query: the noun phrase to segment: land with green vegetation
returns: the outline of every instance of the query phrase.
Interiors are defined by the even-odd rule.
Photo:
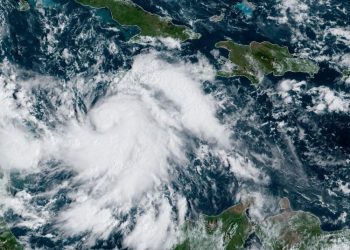
[[[248,237],[252,226],[246,214],[246,211],[251,201],[248,201],[231,207],[224,211],[220,214],[215,216],[203,216],[202,220],[198,223],[190,222],[186,224],[184,231],[185,237],[181,244],[175,247],[175,250],[205,249],[226,249],[230,250],[237,249],[242,249],[244,244]]]
[[[310,213],[302,211],[293,211],[290,206],[288,198],[283,198],[280,202],[281,212],[280,214],[266,218],[266,220],[259,224],[256,231],[257,235],[261,241],[264,249],[270,249],[274,250],[283,249],[298,249],[302,250],[317,249],[330,249],[341,244],[349,246],[350,242],[350,231],[348,230],[329,232],[322,231],[320,225],[320,220],[314,215]]]
[[[205,216],[198,222],[188,222],[185,227],[183,241],[175,247],[175,250],[223,249],[230,250],[243,249],[249,235],[253,233],[258,237],[261,243],[261,248],[267,250],[285,250],[289,249],[302,250],[314,250],[332,249],[332,247],[350,246],[350,230],[343,230],[331,232],[326,232],[320,229],[320,221],[316,216],[310,213],[302,211],[292,211],[288,198],[283,198],[280,202],[281,213],[268,217],[263,221],[258,223],[251,221],[247,216],[246,212],[250,205],[253,204],[253,200],[233,206],[217,216]]]
[[[23,248],[18,242],[14,235],[12,233],[7,227],[4,221],[0,218],[0,250],[22,250]]]
[[[172,22],[163,18],[159,16],[148,12],[139,6],[128,0],[75,0],[80,4],[96,8],[106,8],[110,10],[113,19],[122,25],[132,26],[136,26],[140,29],[139,36],[162,37],[169,37],[183,41],[190,39],[198,38],[198,34],[195,33],[185,26],[172,24]]]
[[[28,11],[30,8],[30,6],[27,0],[19,0],[18,5],[18,10],[23,11]]]
[[[350,79],[350,70],[345,70],[341,72],[342,76],[342,78],[344,81],[348,81],[346,80]]]
[[[297,72],[306,73],[312,76],[318,72],[319,68],[317,64],[309,60],[295,57],[289,52],[288,48],[267,42],[252,42],[248,45],[243,45],[235,43],[232,41],[221,41],[214,45],[218,48],[222,48],[229,51],[229,60],[234,64],[234,68],[229,71],[220,71],[218,75],[224,77],[243,76],[249,79],[252,83],[256,84],[260,83],[263,77],[271,73],[276,76],[281,76],[288,72]]]

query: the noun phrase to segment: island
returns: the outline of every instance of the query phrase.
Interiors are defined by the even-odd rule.
[[[248,217],[247,212],[250,206],[254,203],[253,199],[238,204],[229,208],[218,215],[214,216],[205,216],[197,222],[187,222],[183,231],[185,236],[182,239],[179,244],[174,247],[174,250],[213,249],[224,249],[229,250],[244,249],[250,235],[254,235],[258,238],[261,245],[261,249],[277,250],[284,249],[319,249],[331,249],[339,244],[350,245],[350,230],[342,230],[330,232],[323,231],[320,226],[320,220],[313,214],[303,211],[296,211],[292,210],[288,198],[282,198],[279,203],[280,207],[280,213],[268,217],[261,221],[254,221]]]
[[[22,250],[23,248],[18,242],[14,235],[12,233],[7,227],[4,221],[0,218],[0,249],[3,250]]]
[[[30,8],[30,6],[27,0],[19,0],[18,3],[18,10],[21,11],[28,11]]]
[[[222,13],[219,15],[214,15],[209,18],[210,21],[213,22],[219,22],[223,20],[225,16],[225,15],[226,14]]]
[[[219,71],[218,76],[225,77],[242,76],[248,78],[252,83],[256,84],[260,83],[265,76],[271,73],[275,76],[282,76],[287,72],[295,72],[306,73],[312,76],[318,72],[319,68],[317,64],[309,60],[295,57],[290,53],[287,47],[277,45],[266,41],[261,43],[253,41],[248,45],[242,45],[228,40],[226,41],[221,41],[215,44],[215,47],[225,49],[229,51],[229,59],[234,65],[233,69],[229,71]]]
[[[350,83],[350,70],[344,70],[341,72],[341,76],[343,77],[341,77],[344,82],[349,83]]]
[[[83,5],[95,8],[107,8],[111,13],[113,19],[122,25],[131,26],[137,26],[140,30],[137,36],[162,37],[162,38],[169,37],[182,41],[185,41],[189,39],[195,39],[200,36],[192,31],[187,27],[182,25],[175,25],[170,21],[163,18],[159,16],[148,12],[139,6],[128,0],[77,0],[75,1]]]

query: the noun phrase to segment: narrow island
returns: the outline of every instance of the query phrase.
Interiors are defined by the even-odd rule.
[[[225,77],[242,76],[248,78],[253,84],[259,84],[265,76],[271,73],[275,76],[282,76],[287,72],[295,72],[306,73],[312,76],[318,72],[319,68],[317,64],[309,60],[295,57],[290,53],[287,47],[281,46],[267,42],[261,42],[261,43],[253,41],[248,45],[243,45],[235,43],[232,41],[221,41],[215,44],[215,48],[222,48],[229,51],[229,59],[234,65],[233,71],[219,71],[218,76]]]
[[[18,242],[14,235],[12,233],[6,226],[5,222],[0,218],[0,249],[3,250],[22,250],[23,248]]]
[[[159,16],[148,12],[139,6],[128,0],[77,0],[75,1],[85,6],[96,8],[106,8],[110,10],[113,19],[122,25],[131,26],[137,26],[140,30],[138,36],[163,37],[170,37],[181,41],[185,41],[189,39],[194,39],[198,38],[198,34],[197,34],[192,31],[187,27],[182,25],[175,25],[170,21],[163,18]]]
[[[223,20],[225,16],[225,15],[226,14],[222,13],[219,15],[214,15],[209,18],[210,21],[213,22],[219,22]]]
[[[286,198],[280,199],[280,213],[266,218],[265,220],[257,222],[250,219],[247,214],[247,210],[253,204],[254,200],[243,202],[229,208],[216,216],[205,216],[198,222],[188,222],[185,226],[183,232],[185,237],[173,250],[216,249],[224,249],[229,250],[244,249],[249,235],[254,234],[259,239],[262,249],[280,250],[281,249],[331,249],[339,244],[350,245],[350,230],[342,230],[330,232],[323,231],[320,226],[320,220],[313,214],[303,211],[294,211],[290,206],[290,201]]]

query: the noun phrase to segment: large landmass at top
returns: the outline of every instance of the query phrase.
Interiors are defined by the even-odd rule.
[[[240,203],[227,209],[217,216],[203,216],[203,218],[196,222],[188,221],[183,230],[183,235],[181,243],[175,246],[174,250],[179,250],[224,249],[229,250],[244,249],[247,243],[249,236],[254,235],[259,239],[262,249],[269,250],[292,249],[304,250],[317,249],[329,249],[339,244],[350,245],[350,230],[344,230],[329,232],[321,230],[320,221],[315,215],[304,211],[292,211],[288,198],[283,198],[280,202],[281,213],[268,217],[261,222],[253,222],[247,214],[247,211],[254,201],[252,200]]]
[[[309,60],[295,57],[289,52],[288,48],[267,42],[261,42],[261,43],[253,41],[248,45],[243,45],[229,41],[221,41],[215,44],[216,47],[225,49],[229,51],[229,60],[234,64],[234,68],[229,71],[220,71],[218,76],[226,77],[239,76],[243,76],[249,79],[253,83],[258,84],[262,80],[264,76],[271,73],[276,76],[281,76],[288,72],[299,72],[306,73],[312,76],[318,72],[319,68],[317,64]]]
[[[128,0],[75,0],[80,4],[96,8],[106,8],[110,10],[113,19],[122,25],[136,26],[140,29],[139,36],[162,37],[169,37],[183,41],[190,39],[198,38],[198,34],[195,33],[185,26],[181,25],[175,25],[170,21],[163,18],[159,16],[148,12],[139,6]]]

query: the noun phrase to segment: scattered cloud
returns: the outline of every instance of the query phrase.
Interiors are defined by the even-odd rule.
[[[312,96],[313,98],[312,103],[313,101],[313,106],[309,108],[316,113],[322,113],[328,111],[328,112],[345,113],[349,112],[350,104],[350,96],[347,94],[341,91],[335,91],[330,89],[330,88],[321,86],[323,87],[316,87],[309,90],[309,92]]]
[[[96,239],[106,239],[113,230],[120,230],[125,236],[125,245],[137,249],[146,249],[170,246],[176,240],[179,225],[184,222],[187,207],[185,198],[176,195],[171,189],[169,171],[175,166],[187,166],[186,152],[191,145],[194,138],[200,139],[220,149],[228,149],[230,133],[216,117],[217,104],[212,97],[203,93],[201,86],[202,81],[214,81],[215,71],[205,58],[198,55],[198,63],[174,62],[170,63],[160,54],[151,51],[136,57],[130,70],[119,75],[108,76],[111,87],[106,97],[101,99],[93,107],[87,104],[88,112],[78,122],[75,118],[73,100],[75,94],[72,90],[80,90],[84,92],[89,85],[83,84],[82,79],[77,79],[65,84],[65,89],[56,88],[54,84],[62,84],[51,79],[52,84],[47,87],[53,90],[52,100],[62,97],[63,107],[57,106],[54,112],[56,117],[61,117],[62,124],[52,129],[31,116],[32,104],[39,100],[30,93],[35,89],[45,88],[44,84],[36,84],[35,75],[27,81],[23,88],[24,80],[14,75],[10,84],[5,84],[10,77],[1,79],[3,91],[0,100],[4,108],[0,112],[0,116],[11,123],[0,123],[0,163],[5,169],[33,172],[43,169],[52,171],[45,160],[53,159],[74,170],[75,176],[64,185],[74,186],[68,194],[71,204],[51,219],[49,208],[44,209],[35,207],[30,201],[34,198],[29,193],[25,196],[5,197],[1,203],[6,207],[23,207],[23,211],[15,210],[22,214],[26,225],[38,227],[50,221],[66,236],[86,234],[86,245],[93,245]],[[40,133],[34,133],[25,125],[25,121],[30,119],[37,125],[43,127]],[[15,88],[23,97],[21,109],[12,97]],[[136,222],[130,216],[133,209],[137,209]],[[175,214],[172,203],[179,208]]]

